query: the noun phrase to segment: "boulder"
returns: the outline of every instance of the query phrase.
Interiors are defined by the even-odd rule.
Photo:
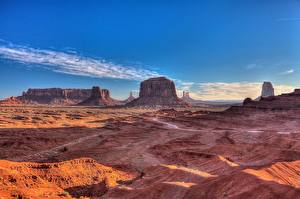
[[[253,102],[254,101],[250,98],[245,98],[243,102],[243,104],[244,106]]]

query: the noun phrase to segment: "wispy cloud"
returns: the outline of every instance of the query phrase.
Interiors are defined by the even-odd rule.
[[[150,77],[159,76],[157,72],[150,70],[117,64],[101,59],[97,59],[88,57],[81,56],[77,54],[67,52],[63,52],[51,50],[44,50],[32,48],[24,46],[15,45],[9,44],[0,44],[0,57],[10,60],[16,61],[28,65],[38,67],[42,67],[52,71],[62,73],[82,76],[114,78],[120,79],[137,80],[141,80],[146,79]]]
[[[261,91],[262,83],[260,82],[234,82],[230,83],[220,82],[210,82],[206,83],[195,83],[193,87],[189,90],[192,97],[196,99],[209,100],[242,100],[247,97],[250,97],[254,99],[260,95]],[[284,85],[273,85],[275,90],[275,93],[278,94],[285,93],[293,91],[294,88],[292,86]]]
[[[257,68],[258,66],[258,64],[254,63],[246,65],[246,69],[250,70],[253,69]]]
[[[281,73],[279,74],[281,75],[288,75],[294,73],[294,69],[290,69],[285,71]]]
[[[177,85],[177,89],[182,91],[185,90],[189,90],[196,84],[193,82],[189,82],[176,79],[173,79]]]

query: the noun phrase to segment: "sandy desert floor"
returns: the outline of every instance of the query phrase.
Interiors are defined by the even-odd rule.
[[[220,109],[214,110],[202,110],[198,109],[176,110],[106,109],[95,108],[60,107],[0,107],[0,198],[17,198],[21,196],[25,198],[85,198],[221,198],[300,198],[300,110],[276,110],[231,109],[224,112]]]

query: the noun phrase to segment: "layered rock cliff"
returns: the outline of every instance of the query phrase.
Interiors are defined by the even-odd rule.
[[[74,105],[82,101],[87,99],[91,94],[91,89],[68,89],[56,88],[34,89],[30,88],[20,96],[16,97],[11,97],[4,100],[0,103],[11,104],[35,104],[56,105]]]
[[[23,95],[17,98],[26,103],[42,104],[63,105],[74,105],[88,98],[91,94],[91,89],[72,89],[52,88],[49,88],[45,89],[28,89],[28,91],[23,93]]]

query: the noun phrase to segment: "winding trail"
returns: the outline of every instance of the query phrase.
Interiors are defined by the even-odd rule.
[[[43,159],[51,157],[62,152],[62,149],[63,151],[65,147],[69,147],[77,144],[85,142],[102,134],[104,133],[102,132],[100,133],[98,133],[91,135],[79,138],[67,143],[45,150],[32,154],[29,155],[16,157],[11,159],[11,160],[16,161],[31,161],[37,159],[35,158],[42,159]],[[174,124],[167,122],[162,121],[157,118],[152,118],[152,121],[163,124],[169,129],[173,129],[187,131],[198,131],[200,130],[192,129],[187,129],[178,127],[176,124]]]
[[[182,128],[178,126],[175,124],[159,120],[158,118],[152,118],[152,121],[166,125],[167,128],[169,129],[173,129],[186,131],[199,132],[202,130],[194,129],[186,128]]]
[[[103,132],[99,133],[79,138],[67,143],[57,146],[56,147],[41,151],[36,153],[23,156],[16,157],[11,159],[11,160],[16,161],[35,161],[36,159],[43,160],[41,159],[46,159],[54,156],[60,153],[67,147],[69,147],[78,144],[83,143],[91,139],[103,134]],[[184,131],[193,132],[199,132],[201,131],[197,129],[183,128],[178,126],[178,125],[164,121],[160,120],[157,118],[151,118],[150,120],[164,125],[167,129],[171,129]],[[153,159],[149,162],[152,162],[155,158],[151,155],[146,153],[142,156],[146,159],[151,156],[152,157],[148,160]]]
[[[46,159],[54,156],[63,152],[65,148],[82,143],[97,137],[104,134],[101,131],[100,133],[96,133],[88,136],[82,137],[61,145],[29,155],[21,156],[10,159],[16,161],[33,161]],[[146,151],[149,147],[157,144],[161,144],[165,142],[170,140],[170,138],[163,138],[159,141],[155,141],[147,140],[140,143],[136,143],[134,144],[130,143],[126,145],[119,147],[121,149],[128,150],[128,146],[131,145],[131,148],[138,148],[138,150],[131,150],[129,151],[135,151],[135,154],[128,153],[127,156],[132,156],[133,160],[137,151],[143,152],[139,156],[138,160],[154,164],[161,164],[160,160],[159,160],[154,156]],[[176,124],[160,120],[159,118],[153,117],[155,118],[150,118],[150,122],[151,121],[158,123],[163,124],[166,129],[171,129],[183,131],[194,132],[203,132],[198,129],[180,127]],[[247,163],[243,163],[238,161],[234,162],[234,163],[244,167],[261,166],[270,164],[270,161],[260,160],[256,161]],[[182,137],[184,135],[177,134],[179,135],[171,138],[171,139],[178,138]],[[208,149],[216,144],[207,144]],[[216,156],[219,154],[210,154]]]

